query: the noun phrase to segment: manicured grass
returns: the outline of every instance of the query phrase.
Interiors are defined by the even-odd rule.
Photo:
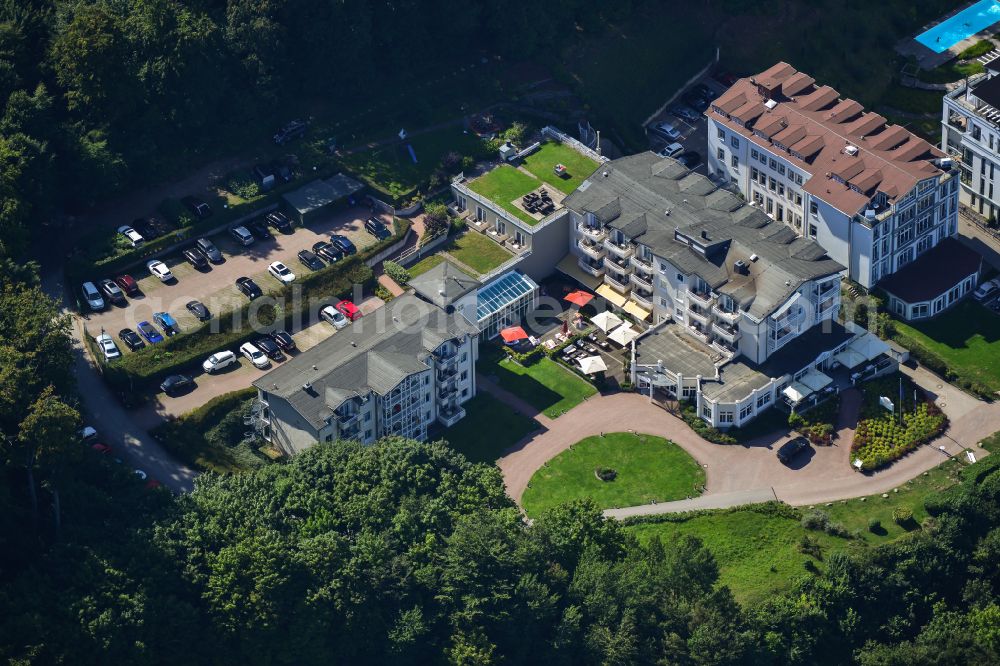
[[[577,443],[551,460],[534,474],[522,498],[523,506],[529,515],[535,516],[556,505],[576,499],[591,498],[603,509],[676,500],[700,494],[706,475],[695,460],[676,444],[660,437],[627,433],[610,433],[603,436],[591,436]],[[595,474],[597,468],[615,469],[616,477],[609,481],[599,480]]]
[[[415,277],[426,272],[443,261],[444,261],[444,256],[437,254],[432,254],[422,259],[407,269],[409,271],[411,278]]]
[[[960,63],[956,60],[951,61],[931,70],[919,70],[917,73],[917,78],[922,81],[930,83],[948,83],[985,72],[985,67],[979,62],[974,60],[970,62]]]
[[[1000,432],[997,432],[983,439],[980,444],[983,448],[992,453],[1000,452]]]
[[[530,225],[536,224],[537,220],[515,206],[510,202],[538,188],[541,184],[538,180],[520,171],[514,167],[505,164],[495,168],[469,183],[470,189],[494,202],[519,219]]]
[[[919,523],[927,517],[924,501],[955,485],[963,466],[959,461],[948,461],[898,488],[897,492],[847,500],[816,508],[827,513],[832,521],[841,524],[854,538],[838,537],[802,527],[800,517],[810,509],[804,508],[784,516],[781,511],[768,511],[764,508],[720,510],[664,517],[664,522],[638,524],[626,528],[643,541],[657,535],[665,544],[683,534],[699,537],[715,557],[720,566],[720,583],[729,586],[738,600],[743,603],[756,602],[790,589],[798,576],[807,574],[804,563],[809,559],[821,571],[825,564],[799,551],[798,545],[805,536],[815,539],[820,546],[824,561],[832,551],[866,548],[897,539],[919,528]],[[903,526],[896,525],[891,518],[895,507],[906,507],[912,511],[914,520]],[[876,533],[868,530],[868,521],[872,518],[879,520],[882,526]]]
[[[495,242],[479,233],[466,231],[466,232],[450,241],[445,248],[447,252],[457,260],[481,274],[485,274],[511,258],[512,254]]]
[[[584,180],[596,170],[598,163],[564,144],[550,141],[543,144],[538,151],[526,157],[522,166],[542,181],[553,186],[562,192],[568,194],[574,191],[579,185]],[[567,167],[567,177],[560,177],[555,174],[554,167],[558,162]]]
[[[966,300],[947,312],[926,322],[911,324],[895,321],[895,328],[902,337],[909,338],[941,357],[953,372],[992,391],[1000,391],[1000,317],[973,301]]]
[[[519,413],[488,394],[482,393],[463,405],[467,416],[450,428],[446,429],[441,436],[455,449],[463,454],[472,462],[492,463],[502,456],[506,451],[525,436],[538,428],[537,422]]]
[[[911,88],[900,85],[892,85],[883,98],[883,103],[890,107],[904,112],[918,114],[936,114],[940,117],[941,107],[941,93],[936,91],[929,91]]]
[[[481,348],[480,371],[497,381],[502,387],[526,401],[550,418],[555,418],[597,392],[595,387],[547,357],[531,365],[525,367],[505,357],[500,349],[492,345],[485,345]]]
[[[976,58],[992,51],[995,49],[993,42],[987,39],[982,39],[960,52],[958,58],[966,60]]]

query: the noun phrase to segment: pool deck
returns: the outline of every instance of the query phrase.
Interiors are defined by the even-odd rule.
[[[896,51],[905,57],[915,57],[918,65],[921,69],[928,70],[933,69],[955,58],[965,49],[983,39],[989,38],[994,34],[997,24],[995,23],[972,35],[956,43],[947,50],[937,53],[915,40],[917,36],[952,17],[977,3],[969,2],[948,13],[934,21],[923,26],[910,37],[900,41],[896,46]]]

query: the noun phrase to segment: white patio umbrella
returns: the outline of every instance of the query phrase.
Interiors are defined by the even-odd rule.
[[[606,371],[607,367],[602,357],[598,355],[584,358],[578,361],[583,373],[589,375],[601,371]]]
[[[591,320],[593,324],[606,333],[615,327],[620,326],[623,322],[618,316],[611,312],[607,311],[603,311],[594,316]]]
[[[624,347],[625,346],[640,334],[628,325],[622,325],[614,330],[608,335],[608,339]]]

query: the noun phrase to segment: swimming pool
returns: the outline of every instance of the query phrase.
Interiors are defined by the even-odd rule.
[[[947,50],[957,43],[971,36],[1000,21],[1000,2],[996,0],[982,0],[917,36],[916,41],[937,53]]]

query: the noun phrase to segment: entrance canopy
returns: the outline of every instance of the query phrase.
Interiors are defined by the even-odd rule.
[[[630,300],[622,308],[628,313],[640,320],[647,320],[652,316],[652,312],[642,307]]]
[[[599,313],[592,318],[592,323],[605,333],[616,327],[620,326],[623,322],[618,316],[608,311],[604,311]]]
[[[864,357],[865,360],[869,361],[882,354],[889,353],[889,345],[869,331],[852,341],[848,346],[848,350],[852,351]]]
[[[607,367],[602,357],[598,355],[598,356],[587,357],[580,360],[579,363],[581,370],[585,374],[591,374],[602,371],[606,371]]]
[[[800,379],[799,383],[809,388],[809,393],[820,391],[827,386],[832,383],[833,380],[825,374],[816,370],[810,370],[807,374]]]
[[[800,402],[811,393],[809,388],[797,382],[794,382],[782,391],[783,395],[788,398],[791,403],[796,404]]]
[[[502,330],[500,334],[505,342],[510,343],[525,339],[529,337],[523,328],[519,326],[514,326]]]
[[[861,354],[849,348],[837,354],[832,358],[848,369],[852,369],[867,361],[867,359]]]
[[[588,304],[594,297],[594,295],[581,290],[576,290],[566,295],[563,299],[578,306],[582,307]]]
[[[640,334],[628,325],[622,325],[617,328],[608,335],[608,339],[622,346],[625,346]]]
[[[602,284],[596,289],[596,293],[604,298],[611,303],[618,307],[622,307],[627,302],[627,298],[617,292],[608,284]]]

